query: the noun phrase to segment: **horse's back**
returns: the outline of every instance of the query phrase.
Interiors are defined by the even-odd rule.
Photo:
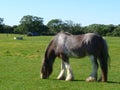
[[[64,53],[68,55],[69,56],[81,57],[92,54],[97,55],[101,49],[102,49],[104,44],[104,40],[100,35],[93,33],[89,33],[78,35],[74,35],[67,33],[65,33],[61,32],[63,33],[58,33],[55,37],[56,47],[55,49],[57,53]]]

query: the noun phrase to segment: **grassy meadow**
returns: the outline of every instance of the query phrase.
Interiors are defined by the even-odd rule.
[[[75,81],[69,81],[57,80],[56,78],[60,71],[60,66],[61,60],[57,58],[55,61],[53,69],[54,69],[52,74],[49,79],[47,79],[45,80],[40,78],[40,69],[43,56],[46,48],[49,42],[52,38],[52,36],[47,36],[31,37],[23,36],[24,38],[24,40],[13,40],[14,36],[18,36],[19,35],[8,34],[10,35],[4,34],[0,34],[0,90],[120,90],[120,37],[105,37],[108,43],[110,56],[111,56],[111,66],[109,70],[108,80],[109,81],[105,83],[99,82],[85,82],[85,80],[89,75],[91,71],[91,63],[88,57],[83,58],[79,59],[73,59],[75,58],[70,59],[70,63],[75,77]],[[100,73],[100,68],[99,70],[99,75]]]

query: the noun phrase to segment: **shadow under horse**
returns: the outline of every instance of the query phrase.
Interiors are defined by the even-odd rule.
[[[71,67],[69,63],[69,58],[71,57],[78,58],[82,58],[86,56],[89,56],[92,63],[92,71],[90,75],[86,80],[87,82],[96,81],[97,81],[97,78],[98,64],[99,66],[98,62],[99,60],[101,71],[101,75],[99,79],[99,81],[106,82],[108,78],[108,70],[109,62],[108,64],[109,58],[108,47],[106,41],[99,35],[94,33],[90,33],[78,35],[73,35],[69,33],[60,32],[53,38],[46,49],[44,56],[43,62],[42,63],[41,74],[41,78],[44,79],[48,78],[51,74],[53,70],[53,64],[56,57],[58,57],[62,59],[61,68],[60,74],[58,75],[57,79],[62,80],[70,81],[75,79],[74,78],[73,73]]]

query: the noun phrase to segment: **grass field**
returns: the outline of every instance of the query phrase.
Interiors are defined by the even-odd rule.
[[[70,59],[70,63],[75,77],[75,81],[68,81],[70,82],[60,80],[56,80],[57,75],[59,74],[60,68],[60,64],[61,60],[57,58],[54,64],[54,70],[52,74],[49,79],[44,80],[40,78],[40,69],[42,60],[45,50],[45,49],[49,42],[52,38],[52,36],[46,36],[32,37],[28,37],[24,36],[24,40],[14,40],[13,37],[18,35],[6,35],[0,34],[0,90],[120,90],[120,37],[106,37],[109,47],[109,51],[111,58],[111,67],[109,71],[109,77],[108,82],[104,83],[100,82],[85,82],[86,77],[90,74],[91,68],[91,64],[87,57],[80,59]]]

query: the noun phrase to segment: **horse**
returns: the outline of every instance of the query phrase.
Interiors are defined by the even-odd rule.
[[[59,33],[54,36],[54,37],[50,42],[47,48],[46,49],[43,60],[41,70],[41,78],[43,79],[47,79],[51,74],[53,70],[53,64],[55,60],[56,57],[62,58],[61,69],[60,73],[57,78],[59,80],[64,80],[69,81],[74,80],[74,76],[69,62],[69,58],[73,57],[74,58],[82,58],[86,56],[90,56],[89,57],[92,63],[92,71],[88,78],[86,78],[87,83],[88,82],[95,81],[107,82],[108,76],[108,66],[109,57],[108,48],[106,40],[99,35],[94,33],[89,33],[77,35],[73,35],[67,32],[59,32]],[[101,73],[100,78],[101,79],[97,80],[97,75],[98,67],[100,63]],[[99,63],[98,65],[98,60],[99,62]]]

